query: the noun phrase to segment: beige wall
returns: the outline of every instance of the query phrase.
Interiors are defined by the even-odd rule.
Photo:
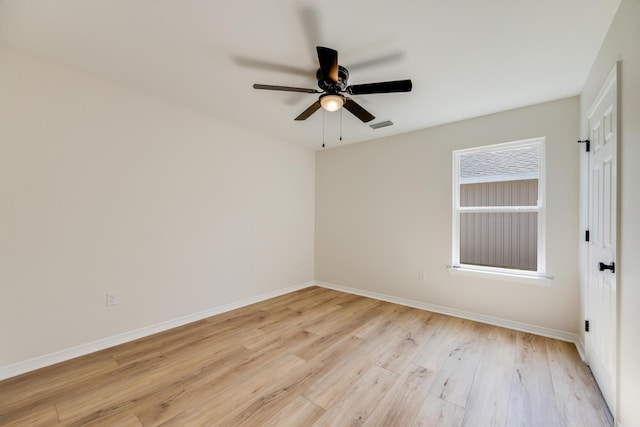
[[[316,158],[316,227],[315,276],[317,280],[368,291],[569,332],[577,332],[578,322],[578,173],[579,99],[576,97],[422,130],[402,135],[318,152]],[[452,190],[452,150],[538,137],[546,136],[547,187],[547,255],[548,273],[556,278],[547,287],[543,286],[451,274],[445,267],[451,264]],[[428,272],[428,281],[419,281],[419,271]]]
[[[637,329],[640,324],[640,250],[640,166],[640,0],[623,0],[584,87],[581,99],[581,111],[585,114],[614,64],[620,60],[620,73],[618,82],[620,127],[619,137],[618,186],[618,253],[616,262],[617,284],[619,292],[618,395],[617,407],[618,419],[624,426],[640,426],[640,407],[637,402],[640,391],[640,336]],[[587,135],[587,125],[584,119],[581,126],[583,136]]]
[[[313,152],[111,84],[0,49],[0,367],[95,340],[314,279],[314,217],[315,213],[315,279],[323,281],[571,332],[580,331],[577,248],[582,227],[578,227],[578,148],[579,108],[576,97],[383,139],[318,152],[315,161],[315,208]],[[451,262],[451,150],[540,136],[547,136],[548,220],[548,273],[556,277],[548,287],[448,274],[445,266]],[[623,0],[580,98],[580,108],[587,109],[614,62],[621,60],[621,109],[618,285],[620,290],[618,400],[619,419],[626,426],[640,425],[640,409],[635,400],[640,388],[640,344],[636,329],[640,321],[640,223],[640,197],[637,188],[640,178],[640,80],[640,0]],[[117,307],[104,307],[105,291],[118,290],[122,303]],[[428,271],[428,281],[418,281],[418,271]]]
[[[9,364],[302,283],[313,279],[314,188],[314,151],[220,122],[210,117],[120,87],[0,49],[0,368]],[[105,291],[118,290],[121,302],[117,307],[105,308]]]

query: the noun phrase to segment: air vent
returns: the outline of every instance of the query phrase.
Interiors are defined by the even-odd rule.
[[[388,120],[386,121],[373,124],[372,124],[369,126],[373,129],[377,129],[393,125],[393,122]]]

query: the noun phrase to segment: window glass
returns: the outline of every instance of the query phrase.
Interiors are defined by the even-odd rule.
[[[479,266],[493,268],[522,270],[532,272],[544,272],[543,246],[539,243],[543,240],[543,188],[541,184],[544,142],[543,137],[532,140],[454,151],[454,242],[453,265]]]

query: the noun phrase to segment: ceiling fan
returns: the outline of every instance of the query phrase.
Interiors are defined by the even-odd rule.
[[[353,85],[347,85],[349,74],[348,70],[338,64],[338,51],[329,48],[318,46],[316,48],[320,67],[315,74],[318,81],[318,87],[322,90],[294,87],[258,84],[254,84],[253,88],[257,89],[320,94],[319,99],[302,112],[295,120],[305,120],[321,107],[330,112],[336,111],[343,107],[365,123],[375,119],[373,115],[352,99],[345,95],[358,95],[403,92],[409,92],[412,88],[412,83],[410,79]]]

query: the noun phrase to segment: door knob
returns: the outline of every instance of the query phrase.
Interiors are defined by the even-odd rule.
[[[609,263],[608,265],[601,262],[599,264],[599,271],[611,270],[611,273],[615,273],[615,264],[613,261],[610,265]]]

